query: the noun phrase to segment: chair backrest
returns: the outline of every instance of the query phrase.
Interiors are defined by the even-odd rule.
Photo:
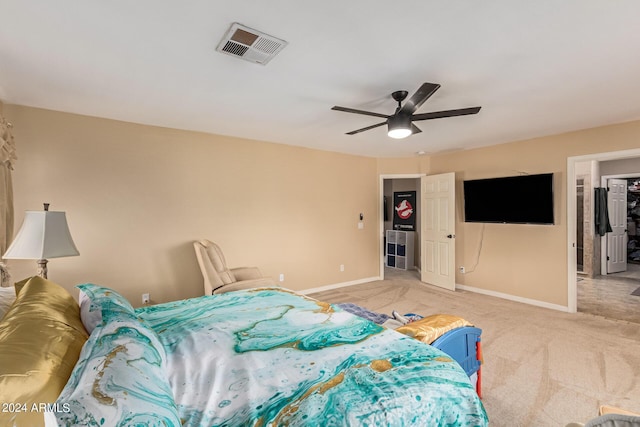
[[[232,272],[227,268],[224,256],[219,246],[208,240],[204,239],[193,242],[196,255],[204,280],[205,295],[211,295],[214,289],[236,282],[236,280]]]

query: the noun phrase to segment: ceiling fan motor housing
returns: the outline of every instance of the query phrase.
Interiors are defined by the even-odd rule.
[[[408,92],[403,90],[399,90],[401,91],[396,91],[392,93],[392,98],[396,101],[400,103],[401,102],[408,96]]]

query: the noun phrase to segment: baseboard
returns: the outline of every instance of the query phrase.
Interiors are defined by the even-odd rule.
[[[555,310],[565,312],[570,312],[568,307],[537,300],[526,298],[516,296],[504,293],[458,284],[456,284],[456,289],[468,291],[500,298],[504,299],[536,306]]]
[[[537,300],[521,297],[495,291],[478,288],[471,286],[456,284],[456,289],[482,294],[499,298],[512,301],[563,312],[569,312],[568,307]],[[313,288],[302,290],[297,290],[298,293],[306,295],[325,291],[332,290],[375,281],[383,280],[383,277],[370,277],[352,281],[339,283]]]
[[[369,278],[359,279],[357,280],[328,285],[320,287],[302,290],[296,291],[297,292],[305,295],[320,292],[341,288],[359,284],[375,281],[384,280],[380,277],[371,277]]]

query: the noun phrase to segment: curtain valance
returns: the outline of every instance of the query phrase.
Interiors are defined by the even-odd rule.
[[[5,252],[13,237],[14,219],[12,175],[13,165],[17,159],[15,143],[12,131],[12,126],[0,113],[0,257]],[[3,263],[0,263],[0,286],[6,283],[9,278],[7,270]]]
[[[0,163],[7,166],[12,171],[14,162],[17,158],[16,154],[15,143],[12,132],[12,125],[0,114]]]

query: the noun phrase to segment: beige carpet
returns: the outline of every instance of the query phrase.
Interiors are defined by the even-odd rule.
[[[610,404],[640,413],[640,325],[622,321],[616,321],[582,313],[569,314],[464,291],[451,292],[418,282],[416,273],[392,272],[386,275],[387,280],[368,283],[312,294],[314,298],[333,303],[352,302],[374,311],[390,314],[394,309],[401,313],[411,312],[425,315],[439,313],[448,313],[462,316],[483,330],[482,340],[485,363],[483,367],[483,400],[492,427],[510,426],[558,427],[574,421],[584,422],[596,416],[599,404]]]

